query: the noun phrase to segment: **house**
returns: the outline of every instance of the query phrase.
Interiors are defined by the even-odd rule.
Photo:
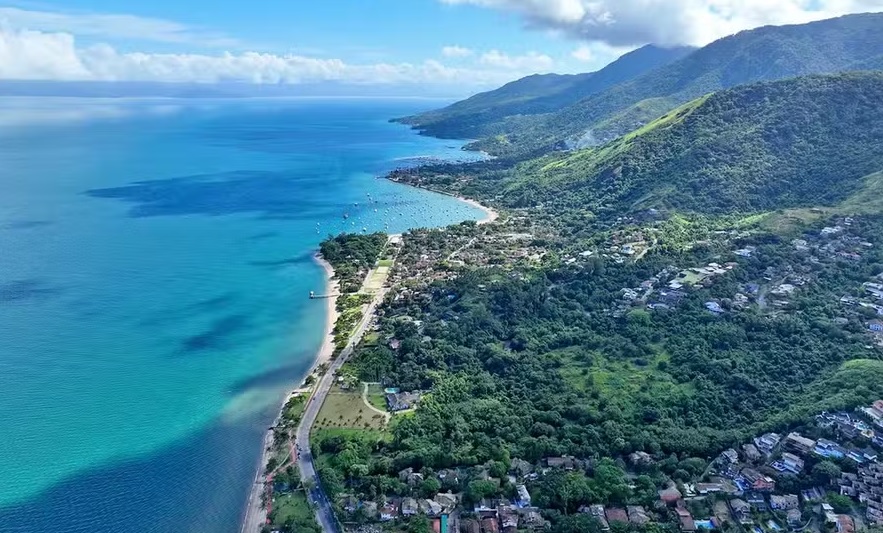
[[[845,451],[838,443],[825,439],[819,439],[816,444],[814,451],[815,454],[822,457],[832,459],[840,459],[845,457]]]
[[[697,492],[701,495],[707,495],[713,493],[718,493],[723,491],[723,485],[719,483],[700,483],[695,486]]]
[[[560,457],[546,458],[547,467],[552,468],[561,468],[567,470],[574,470],[576,465],[575,458],[571,456],[564,456]]]
[[[510,505],[500,505],[498,508],[498,514],[500,525],[504,531],[517,529],[519,521],[519,517],[514,507]]]
[[[848,515],[837,515],[837,519],[836,528],[837,533],[855,533],[855,525],[854,521],[852,517]]]
[[[676,515],[677,513],[680,529],[680,530],[686,533],[689,533],[697,531],[697,527],[695,522],[690,512],[686,508],[682,506],[678,506],[676,510]]]
[[[883,321],[877,320],[872,320],[868,325],[869,330],[876,333],[883,333]]]
[[[793,528],[800,527],[803,523],[801,510],[797,509],[790,509],[787,513],[787,521],[789,526]]]
[[[484,533],[499,533],[500,531],[498,521],[494,518],[489,518],[481,519],[481,528]]]
[[[721,314],[725,312],[724,310],[718,302],[711,301],[705,303],[705,308],[712,313],[717,314]]]
[[[785,439],[783,445],[787,448],[801,454],[807,454],[811,452],[815,446],[816,442],[811,439],[804,437],[798,433],[791,432]]]
[[[772,468],[780,472],[789,472],[796,475],[802,473],[804,466],[804,460],[794,454],[788,452],[784,452],[780,460],[776,461],[771,464]]]
[[[756,446],[753,444],[749,443],[742,446],[743,454],[746,461],[751,462],[756,462],[762,460],[763,456]]]
[[[398,518],[399,514],[399,508],[393,503],[391,502],[384,505],[380,509],[380,521],[389,521]]]
[[[531,529],[538,530],[542,530],[546,528],[547,522],[543,519],[538,510],[534,508],[522,513],[522,524]]]
[[[755,446],[763,453],[769,456],[778,445],[781,439],[781,436],[775,433],[768,433],[754,439]]]
[[[651,455],[645,452],[641,451],[637,451],[629,455],[629,459],[632,464],[636,466],[644,466],[653,464],[653,459]]]
[[[755,492],[753,491],[745,493],[745,499],[750,506],[752,508],[760,512],[766,512],[768,509],[768,507],[765,495],[761,492]]]
[[[781,510],[786,511],[792,509],[799,509],[799,499],[797,495],[791,494],[787,495],[774,495],[770,496],[770,507],[775,510]]]
[[[581,508],[580,512],[584,512],[590,514],[597,520],[601,527],[602,531],[608,531],[610,528],[609,524],[606,518],[606,514],[604,506],[599,504],[595,504],[587,507]]]
[[[466,519],[460,521],[460,531],[463,533],[481,533],[481,528],[480,523],[476,520]]]
[[[821,511],[825,518],[827,524],[835,525],[837,522],[837,516],[834,512],[833,508],[830,504],[824,503],[821,506]]]
[[[743,524],[747,524],[752,522],[751,513],[751,509],[748,503],[740,499],[734,499],[730,501],[730,506],[732,510],[735,520]]]
[[[728,465],[737,463],[739,459],[738,454],[735,450],[731,448],[726,450],[722,452],[718,460],[723,464]]]
[[[360,507],[360,503],[358,499],[351,495],[346,495],[341,498],[340,503],[341,508],[348,513],[353,513]]]
[[[522,508],[530,506],[531,502],[531,497],[525,485],[521,484],[516,486],[516,491],[518,496],[517,501],[518,506]]]
[[[420,394],[415,392],[405,393],[400,392],[396,393],[390,393],[392,392],[384,394],[389,411],[394,412],[404,411],[413,408],[420,399]]]
[[[403,498],[401,505],[401,514],[404,516],[413,516],[419,513],[419,506],[417,500],[413,498]]]
[[[439,504],[442,508],[442,512],[446,513],[450,513],[454,511],[459,503],[459,499],[457,495],[450,493],[439,493],[434,497],[434,501]]]
[[[375,519],[378,515],[378,507],[377,503],[369,501],[362,504],[362,508],[364,515],[370,519]]]
[[[527,461],[520,459],[516,458],[511,461],[511,471],[520,476],[526,476],[532,472],[533,472],[533,465]]]
[[[606,517],[607,521],[611,524],[615,522],[626,524],[629,522],[629,518],[628,514],[626,510],[621,508],[611,508],[606,510]]]
[[[682,497],[681,492],[675,487],[670,487],[670,488],[659,491],[659,496],[661,501],[667,505],[671,506],[676,504]]]
[[[801,495],[806,502],[818,502],[824,500],[826,496],[826,492],[823,488],[817,487],[816,487],[802,491]]]
[[[649,523],[651,519],[642,506],[627,506],[627,512],[629,521],[631,524],[640,526]]]
[[[441,515],[443,510],[442,505],[437,502],[433,500],[426,499],[418,501],[418,506],[421,513],[430,516],[437,516]]]
[[[488,515],[492,516],[496,516],[497,510],[495,503],[489,499],[485,498],[474,505],[473,511],[477,514],[483,516]]]

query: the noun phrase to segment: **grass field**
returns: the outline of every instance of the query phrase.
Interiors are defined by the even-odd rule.
[[[343,391],[335,387],[327,397],[317,417],[316,426],[321,429],[347,428],[365,430],[380,430],[385,428],[385,421],[383,416],[369,409],[362,400],[360,387],[352,391]]]
[[[371,405],[381,410],[386,411],[387,409],[386,401],[382,386],[379,384],[368,384],[367,399]]]
[[[618,361],[608,360],[598,353],[587,354],[578,349],[568,349],[557,352],[563,364],[559,371],[563,379],[577,389],[584,392],[597,392],[599,398],[606,402],[618,405],[626,414],[648,403],[653,399],[665,398],[665,404],[673,404],[693,392],[690,386],[678,384],[664,369],[668,362],[668,355],[661,353],[639,365],[631,361]]]
[[[318,531],[314,514],[307,501],[304,492],[294,492],[278,495],[274,497],[273,508],[271,519],[274,526],[291,525],[294,531]]]
[[[855,215],[883,213],[883,194],[879,193],[883,185],[883,171],[864,177],[864,186],[837,206],[827,207],[788,209],[767,214],[759,224],[762,228],[780,235],[790,236],[803,231],[806,226],[823,218],[835,215]]]
[[[370,294],[379,291],[385,284],[391,270],[389,266],[379,266],[372,271],[366,279],[362,289],[362,291]]]

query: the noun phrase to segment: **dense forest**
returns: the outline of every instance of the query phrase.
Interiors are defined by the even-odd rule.
[[[374,264],[385,248],[387,241],[387,235],[383,233],[375,233],[370,235],[344,234],[330,237],[321,243],[320,250],[323,259],[333,266],[335,274],[341,285],[341,290],[345,293],[356,292],[361,285],[365,274]]]
[[[805,263],[788,243],[758,241],[758,258],[743,261],[733,276],[688,295],[676,312],[651,312],[637,308],[621,319],[609,314],[623,287],[635,286],[673,262],[710,261],[725,251],[713,248],[697,248],[688,255],[653,254],[637,264],[608,269],[602,262],[591,267],[540,272],[527,281],[498,283],[499,271],[474,272],[435,289],[432,303],[421,309],[394,309],[391,313],[418,314],[426,320],[422,331],[409,322],[387,322],[391,334],[402,341],[398,353],[378,347],[360,361],[364,380],[382,378],[403,388],[432,390],[431,401],[397,428],[395,443],[397,466],[445,466],[482,463],[505,449],[512,455],[530,460],[568,453],[583,457],[618,455],[636,451],[706,455],[793,416],[797,418],[825,406],[881,394],[883,382],[866,381],[868,387],[841,391],[821,378],[836,380],[851,374],[849,365],[834,373],[845,361],[878,357],[859,333],[863,325],[835,326],[839,298],[883,270],[883,254],[869,254],[861,264],[846,269],[841,262],[812,267],[818,282],[793,305],[800,311],[777,317],[751,311],[715,316],[702,305],[711,299],[728,300],[746,283],[762,278],[766,269]],[[880,239],[883,219],[867,221],[868,237]]]

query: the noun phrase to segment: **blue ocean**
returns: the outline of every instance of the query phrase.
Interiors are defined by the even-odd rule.
[[[377,176],[427,157],[467,160],[461,143],[421,137],[387,119],[439,106],[437,102],[422,100],[225,100],[0,98],[0,518],[1,532],[237,532],[259,456],[262,437],[286,391],[302,379],[322,342],[325,304],[308,300],[308,292],[323,289],[323,272],[312,260],[313,251],[328,234],[441,226],[481,217],[483,213],[455,199],[395,184]]]

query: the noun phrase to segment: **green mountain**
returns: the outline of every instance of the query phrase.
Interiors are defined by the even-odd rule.
[[[723,38],[676,61],[591,95],[556,112],[526,117],[511,117],[478,130],[492,137],[476,145],[498,155],[526,153],[566,146],[573,148],[602,144],[628,132],[681,105],[707,93],[743,84],[805,75],[880,68],[883,49],[883,14],[860,14],[800,25],[763,27]],[[409,122],[431,133],[437,131],[416,119]],[[465,122],[481,119],[466,117]]]
[[[687,47],[663,48],[649,45],[624,55],[606,67],[594,73],[571,75],[534,75],[510,83],[498,89],[480,94],[442,109],[404,118],[398,121],[414,126],[433,136],[448,138],[476,138],[483,137],[503,128],[500,122],[511,116],[543,114],[553,112],[575,103],[588,96],[602,91],[683,57],[695,49]]]
[[[748,85],[703,96],[665,115],[642,128],[604,146],[566,153],[561,152],[520,163],[500,181],[487,182],[488,192],[498,196],[502,187],[504,200],[515,207],[542,204],[553,210],[590,210],[600,215],[656,208],[709,213],[757,211],[804,206],[833,205],[861,188],[862,178],[883,168],[883,72],[859,72],[834,75],[821,75]]]

